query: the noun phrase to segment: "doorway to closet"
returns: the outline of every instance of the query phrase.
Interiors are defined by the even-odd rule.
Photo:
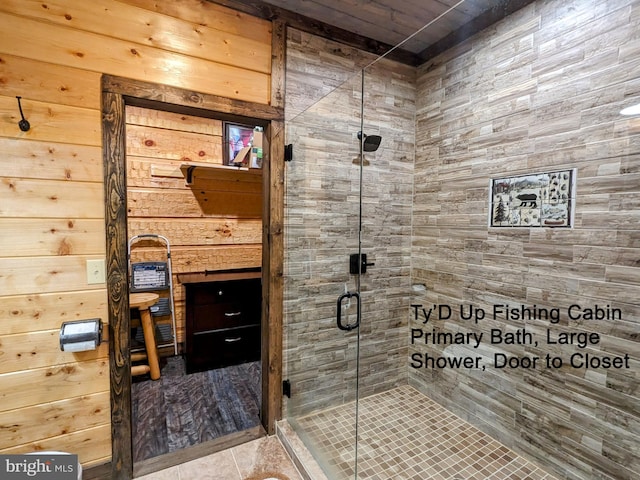
[[[279,412],[281,376],[281,314],[282,276],[277,274],[278,259],[282,259],[281,228],[278,223],[282,216],[281,175],[283,158],[282,109],[118,78],[103,76],[103,136],[105,168],[105,186],[112,406],[113,478],[131,478],[227,448],[274,431]],[[160,351],[161,376],[155,380],[132,376],[130,346],[138,341],[130,314],[128,241],[131,235],[172,233],[175,312],[178,319],[176,331],[181,354]],[[239,281],[241,286],[231,299],[244,304],[249,296],[258,297],[241,329],[250,335],[229,337],[211,328],[195,336],[189,329],[198,327],[198,285],[208,284],[213,292],[226,292]],[[224,122],[260,128],[264,133],[264,164],[258,169],[223,167]],[[214,341],[245,344],[245,354],[223,355],[223,362],[203,360],[190,366],[189,355],[199,343],[200,356],[221,351]],[[149,261],[161,251],[150,239],[139,254],[138,260]],[[167,420],[167,404],[174,406]],[[181,430],[190,432],[185,435],[173,435]],[[213,397],[218,405],[211,409]],[[219,330],[232,328],[223,324]]]
[[[143,295],[150,297],[151,334],[145,335],[145,326],[139,322],[139,309],[131,308],[132,411],[133,459],[135,465],[143,465],[147,460],[260,427],[261,381],[260,355],[262,232],[262,172],[257,160],[252,166],[248,144],[262,149],[262,126],[242,125],[247,138],[239,140],[229,135],[240,128],[238,124],[216,119],[127,105],[125,109],[126,144],[127,214],[130,307],[135,307],[134,300]],[[243,159],[237,154],[231,157],[229,146],[236,147],[242,140]],[[156,351],[159,357],[157,366],[151,364]]]

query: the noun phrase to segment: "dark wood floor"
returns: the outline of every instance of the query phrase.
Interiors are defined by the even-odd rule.
[[[132,391],[133,453],[135,463],[140,461],[251,428],[260,424],[259,416],[261,400],[261,375],[259,361],[203,372],[186,375],[182,357],[169,357],[161,371],[162,377],[158,380],[134,380]]]

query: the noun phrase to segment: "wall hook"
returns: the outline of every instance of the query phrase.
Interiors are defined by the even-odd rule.
[[[21,103],[21,98],[20,96],[16,96],[18,103],[20,114],[22,119],[20,120],[18,124],[21,131],[25,132],[29,130],[30,128],[30,124],[25,118],[22,110]]]

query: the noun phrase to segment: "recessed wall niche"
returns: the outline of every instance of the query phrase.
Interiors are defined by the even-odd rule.
[[[489,227],[571,227],[573,223],[575,198],[575,169],[566,170],[492,179],[490,181],[490,210]]]

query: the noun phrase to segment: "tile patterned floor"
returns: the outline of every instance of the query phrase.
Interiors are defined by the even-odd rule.
[[[392,390],[363,399],[359,404],[360,430],[358,480],[556,480],[556,478],[521,457],[409,386],[403,386]],[[139,478],[139,480],[303,480],[277,436],[267,437]],[[319,448],[321,457],[331,459],[325,467],[329,480],[353,480],[355,453],[353,443],[355,410],[353,404],[316,413],[298,420],[298,424]]]
[[[259,439],[239,446],[138,478],[138,480],[303,480],[277,437],[273,436]]]
[[[361,400],[359,407],[360,422],[359,429],[360,441],[358,449],[358,480],[556,480],[553,476],[532,464],[409,386],[403,386]],[[320,456],[331,460],[323,466],[332,480],[352,479],[354,474],[354,449],[351,440],[354,434],[355,407],[343,406],[298,419],[298,423],[305,433],[317,446]]]

